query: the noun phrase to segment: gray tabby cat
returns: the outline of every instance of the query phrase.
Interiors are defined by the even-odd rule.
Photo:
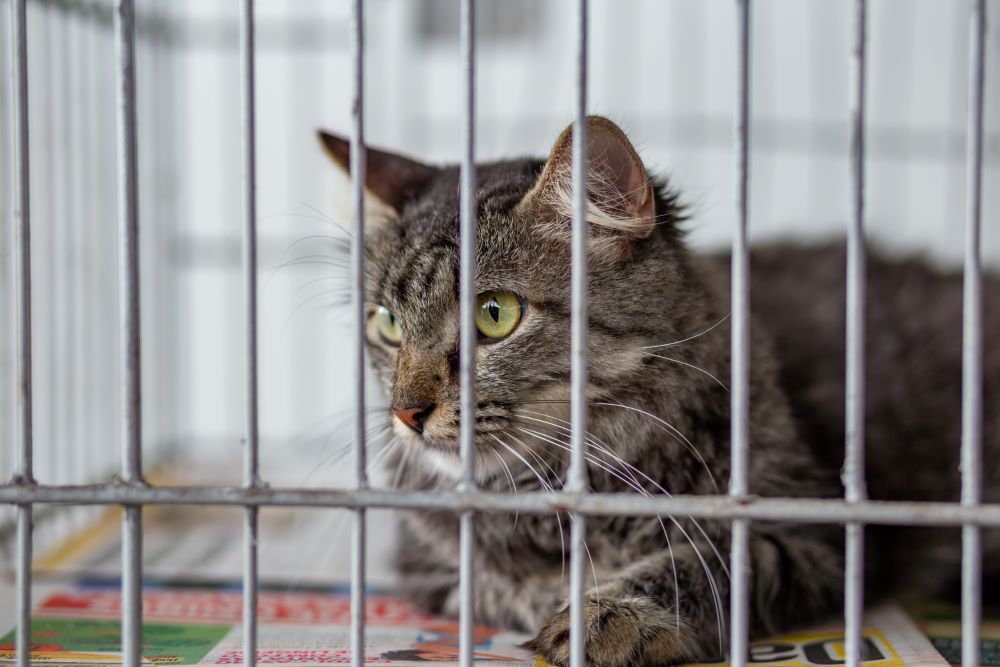
[[[684,211],[665,182],[650,176],[623,131],[605,118],[589,118],[589,486],[593,491],[651,494],[724,494],[729,473],[729,329],[728,258],[694,255],[683,242]],[[545,161],[523,159],[480,165],[477,172],[478,234],[477,469],[480,486],[498,492],[561,489],[568,462],[570,202],[571,128],[566,128]],[[366,247],[369,352],[377,374],[390,396],[396,440],[390,458],[396,488],[429,491],[451,489],[459,477],[458,301],[458,169],[430,166],[369,148],[365,183],[371,200]],[[842,496],[838,476],[844,441],[844,248],[832,246],[764,248],[752,255],[751,447],[750,492],[760,496]],[[961,281],[914,262],[892,262],[869,260],[867,466],[870,495],[877,499],[957,500],[959,493]],[[728,525],[679,517],[596,517],[587,520],[588,557],[592,565],[585,644],[589,666],[641,666],[708,658],[722,651],[728,605]],[[557,666],[568,663],[567,516],[476,516],[476,619],[534,633],[527,647]],[[838,614],[842,608],[842,528],[780,525],[752,523],[751,622],[754,636]],[[951,590],[959,574],[958,530],[868,527],[870,598],[883,594],[928,595]],[[454,514],[427,512],[406,515],[397,562],[415,598],[433,612],[458,613],[458,529]],[[986,498],[1000,502],[1000,352],[1000,310],[992,302],[986,314]],[[986,595],[1000,594],[1000,534],[985,532]],[[349,148],[344,138],[322,134],[327,152],[346,170]],[[986,291],[995,302],[1000,284],[988,277]]]

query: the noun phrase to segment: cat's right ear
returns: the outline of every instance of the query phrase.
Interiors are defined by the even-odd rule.
[[[614,261],[631,256],[632,244],[648,237],[656,226],[655,195],[653,185],[638,154],[622,130],[609,119],[591,115],[587,119],[587,202],[586,219],[589,224],[589,248],[593,258]],[[536,184],[517,207],[521,212],[532,217],[558,237],[568,241],[574,205],[572,190],[573,136],[574,125],[569,125],[557,139]]]
[[[398,213],[406,202],[414,198],[438,173],[439,169],[390,152],[368,147],[365,152],[366,160],[365,187],[367,192]],[[320,130],[317,133],[325,152],[345,173],[350,174],[350,141],[343,137]]]

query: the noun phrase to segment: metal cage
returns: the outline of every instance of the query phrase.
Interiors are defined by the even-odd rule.
[[[141,665],[142,506],[155,504],[220,505],[246,508],[243,575],[245,664],[256,664],[258,509],[271,506],[342,508],[354,512],[351,580],[353,665],[364,665],[366,511],[375,507],[450,511],[461,516],[461,664],[473,664],[473,513],[507,511],[534,513],[568,511],[573,517],[571,561],[571,665],[583,667],[584,524],[587,516],[681,514],[732,521],[730,657],[736,667],[746,665],[748,632],[748,526],[753,520],[846,524],[846,628],[848,665],[857,667],[860,658],[864,525],[871,524],[962,526],[962,660],[964,667],[978,666],[981,581],[980,530],[1000,526],[1000,505],[981,503],[982,373],[982,288],[980,274],[980,203],[982,195],[985,0],[969,2],[967,186],[963,343],[962,503],[868,501],[863,470],[864,434],[864,302],[866,0],[854,0],[853,51],[850,59],[851,219],[848,229],[847,304],[847,451],[843,476],[847,496],[841,500],[758,498],[747,495],[749,338],[748,218],[751,0],[737,0],[738,56],[733,143],[736,170],[732,265],[732,470],[728,495],[659,497],[588,493],[584,472],[586,321],[585,131],[588,102],[588,0],[575,1],[576,79],[573,184],[571,469],[565,492],[508,495],[477,491],[473,468],[475,307],[474,207],[476,84],[475,0],[461,2],[461,52],[464,89],[461,178],[461,452],[465,464],[463,481],[450,493],[399,492],[370,489],[366,475],[365,434],[363,251],[356,241],[351,251],[354,387],[355,487],[348,490],[269,487],[261,478],[258,461],[256,136],[254,1],[241,0],[239,47],[242,80],[243,242],[242,265],[245,386],[245,430],[242,486],[155,486],[144,481],[142,458],[139,216],[137,151],[135,40],[136,24],[133,0],[115,0],[114,17],[116,122],[122,411],[120,473],[113,483],[80,486],[36,483],[33,464],[31,211],[29,205],[29,93],[26,0],[9,0],[14,210],[17,377],[12,377],[17,414],[16,475],[0,487],[0,503],[17,508],[17,665],[28,667],[32,586],[33,512],[50,504],[122,506],[122,653],[128,667]],[[347,100],[352,115],[351,174],[363,174],[365,161],[365,1],[352,0],[351,44],[354,88]],[[364,228],[363,182],[353,179],[354,240],[362,237]]]

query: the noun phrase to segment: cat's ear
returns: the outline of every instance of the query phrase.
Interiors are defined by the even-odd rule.
[[[406,202],[419,193],[439,171],[438,169],[390,152],[367,147],[366,160],[365,186],[366,190],[392,209],[398,212]],[[320,130],[318,136],[326,153],[346,173],[350,174],[350,141],[343,137]]]
[[[622,130],[609,119],[591,115],[587,120],[587,182],[588,198],[587,216],[593,250],[618,250],[628,254],[631,242],[648,237],[654,228],[656,213],[654,191],[640,157]],[[569,125],[557,138],[537,183],[519,205],[519,210],[548,222],[557,221],[565,227],[573,214],[572,177],[573,125]]]

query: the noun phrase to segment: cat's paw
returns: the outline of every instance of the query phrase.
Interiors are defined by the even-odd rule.
[[[692,655],[692,647],[686,639],[690,634],[676,614],[657,604],[651,599],[638,596],[600,597],[592,593],[584,602],[585,664],[589,667],[642,667],[659,664],[680,662]],[[554,666],[565,667],[569,664],[570,640],[570,615],[568,603],[554,613],[534,638],[523,645]]]

